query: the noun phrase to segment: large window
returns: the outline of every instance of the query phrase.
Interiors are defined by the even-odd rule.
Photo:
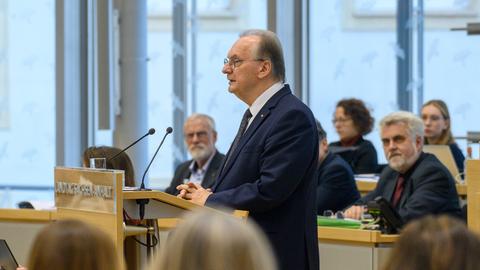
[[[186,103],[180,100],[175,99],[173,94],[173,48],[179,49],[177,45],[172,42],[172,7],[170,1],[148,0],[149,15],[148,50],[149,59],[148,76],[149,126],[158,127],[163,133],[164,128],[172,125],[173,119],[172,113],[174,105],[183,107],[187,116],[194,112],[210,114],[216,121],[218,133],[217,147],[223,154],[227,151],[234,137],[244,110],[247,106],[227,91],[227,81],[221,72],[224,58],[241,31],[250,28],[267,28],[267,16],[266,1],[256,1],[252,0],[244,1],[227,0],[219,1],[196,1],[196,7],[192,6],[193,1],[187,1],[188,18],[187,49],[186,53],[187,65],[187,94]],[[162,149],[150,171],[150,186],[158,188],[166,187],[169,183],[174,172],[173,159],[174,155],[180,156],[179,149],[175,147],[170,137]],[[154,152],[159,143],[150,141],[150,157]],[[180,49],[175,53],[183,53]],[[181,129],[173,132],[183,132]]]
[[[0,2],[0,170],[2,174],[0,180],[0,207],[14,207],[16,202],[20,200],[37,200],[52,199],[53,195],[50,191],[42,192],[43,187],[53,187],[53,169],[55,165],[55,63],[54,0],[24,1],[6,0]],[[33,186],[37,188],[37,192],[25,191],[13,191],[9,189],[16,186],[24,187]]]
[[[338,139],[330,122],[335,104],[341,98],[353,97],[362,99],[372,108],[376,122],[388,113],[398,109],[397,93],[396,62],[397,58],[407,58],[409,52],[402,50],[397,43],[396,32],[397,1],[346,0],[348,1],[311,1],[310,18],[311,37],[310,84],[310,104],[315,114],[324,125],[328,133],[330,141]],[[476,73],[477,67],[480,62],[479,36],[467,36],[465,32],[451,32],[451,28],[465,27],[467,22],[477,21],[480,16],[480,4],[479,0],[451,1],[424,0],[426,1],[414,1],[414,18],[406,23],[406,27],[412,27],[414,33],[412,63],[414,78],[407,87],[412,91],[412,108],[416,114],[420,109],[418,104],[433,99],[443,99],[449,106],[452,119],[452,128],[454,136],[464,137],[468,131],[480,131],[475,117],[480,114],[480,109],[475,102],[480,99],[478,88],[480,82]],[[373,141],[377,148],[381,162],[385,162],[379,140],[378,127],[367,138]],[[424,18],[424,30],[418,30],[415,23]],[[423,3],[424,15],[418,18],[419,6]],[[466,140],[459,140],[460,147],[465,151]],[[423,70],[417,59],[418,55],[423,56]],[[422,33],[424,38],[423,47],[417,43]],[[478,148],[474,148],[474,157],[479,157]],[[424,70],[423,78],[418,77],[418,72]]]
[[[376,124],[384,115],[397,109],[396,96],[396,55],[398,51],[396,43],[396,31],[394,26],[386,23],[372,14],[365,12],[365,6],[360,5],[354,1],[311,1],[310,16],[310,45],[311,53],[309,74],[310,78],[310,107],[327,132],[329,142],[338,141],[338,136],[331,121],[335,110],[336,103],[343,98],[355,98],[362,99],[372,111]],[[377,150],[380,163],[386,163],[380,143],[377,125],[375,125],[375,129],[365,137],[373,142]],[[394,20],[394,13],[390,16]]]
[[[425,2],[426,16],[425,15],[424,46],[425,50],[423,54],[425,75],[424,76],[424,102],[433,99],[442,99],[447,103],[451,115],[453,136],[466,136],[467,131],[480,131],[480,125],[478,119],[480,108],[477,103],[480,99],[480,78],[478,74],[478,68],[480,64],[480,36],[467,36],[466,32],[452,32],[449,28],[465,27],[467,22],[477,21],[480,15],[479,2],[475,0],[468,1],[453,1],[459,3],[445,3],[441,5],[429,1]],[[466,140],[457,140],[465,155]],[[474,157],[478,158],[478,147],[474,147]],[[428,13],[430,9],[438,12]]]

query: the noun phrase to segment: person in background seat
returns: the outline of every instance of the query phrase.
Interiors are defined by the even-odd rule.
[[[449,146],[460,173],[464,172],[464,163],[465,157],[453,138],[451,130],[451,124],[452,124],[448,108],[445,102],[441,100],[430,100],[424,104],[421,111],[421,117],[425,127],[424,144],[447,145]]]
[[[170,185],[165,192],[175,196],[180,192],[175,188],[179,185],[189,182],[199,184],[204,188],[211,188],[214,184],[225,156],[216,149],[215,144],[217,140],[217,133],[215,127],[215,123],[212,117],[204,114],[192,114],[186,121],[184,125],[184,140],[192,159],[182,163],[177,167]]]
[[[352,167],[354,174],[376,173],[378,164],[376,149],[370,141],[364,139],[363,137],[371,132],[374,123],[374,119],[362,100],[352,98],[341,100],[337,103],[334,117],[332,121],[339,136],[340,140],[336,142],[331,142],[330,147],[331,151],[339,155]]]
[[[458,197],[454,180],[447,169],[434,155],[422,152],[424,127],[422,120],[410,112],[400,111],[389,114],[380,121],[381,138],[385,155],[390,165],[383,170],[376,188],[358,201],[344,213],[346,217],[359,219],[365,210],[364,205],[380,196],[388,200],[398,212],[404,222],[430,214],[448,214],[460,218],[461,214]]]
[[[322,216],[325,210],[330,210],[334,212],[341,210],[357,201],[360,197],[351,167],[340,157],[337,155],[329,152],[328,147],[327,135],[319,122],[316,121],[319,138],[319,166],[318,173],[317,200],[317,214]]]

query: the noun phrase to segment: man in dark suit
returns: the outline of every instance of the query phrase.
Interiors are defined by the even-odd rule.
[[[260,226],[267,236],[275,252],[280,269],[318,269],[318,247],[315,203],[315,192],[316,184],[315,173],[318,163],[318,138],[313,115],[309,108],[291,93],[289,86],[284,84],[285,74],[283,54],[279,40],[273,32],[262,30],[250,30],[241,34],[230,50],[222,70],[227,76],[230,91],[249,106],[240,125],[239,131],[227,155],[225,163],[211,192],[191,183],[177,187],[182,190],[179,196],[201,205],[216,206],[225,206],[235,209],[248,210],[252,219]]]
[[[317,213],[322,216],[326,210],[330,210],[336,212],[352,204],[360,198],[360,194],[357,188],[352,169],[346,161],[345,161],[339,156],[330,152],[326,133],[319,122],[316,121],[319,140],[319,161],[320,165],[318,170],[317,203]]]
[[[215,129],[215,122],[210,116],[203,114],[194,114],[186,119],[184,126],[184,139],[192,159],[180,164],[176,169],[175,173],[170,185],[165,192],[176,196],[179,192],[176,188],[179,185],[189,182],[200,184],[204,188],[211,188],[213,185],[225,157],[214,147],[217,139],[217,133]]]
[[[422,152],[424,127],[422,120],[410,112],[399,111],[388,115],[380,122],[381,136],[385,155],[388,160],[389,166],[383,170],[375,190],[363,197],[353,206],[346,211],[346,217],[359,218],[365,209],[363,205],[380,195],[389,201],[405,222],[430,214],[448,214],[459,217],[461,213],[455,183],[451,175],[446,168],[435,156]]]

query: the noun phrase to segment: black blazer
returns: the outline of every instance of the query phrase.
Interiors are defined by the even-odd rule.
[[[202,181],[201,186],[205,188],[211,188],[213,185],[223,162],[225,156],[216,150],[216,152],[210,163],[208,168]],[[179,185],[184,183],[184,180],[189,178],[191,173],[190,172],[189,167],[193,160],[189,160],[182,163],[176,168],[173,179],[172,179],[169,187],[164,191],[172,195],[176,195],[180,192],[175,188]]]
[[[360,198],[360,194],[357,188],[352,169],[350,167],[343,159],[336,155],[331,153],[328,153],[318,170],[317,203],[317,214],[322,215],[325,210],[339,211],[352,204]]]
[[[453,144],[449,144],[450,149],[454,158],[456,164],[460,174],[464,172],[464,167],[465,157],[460,149],[456,143],[451,143]]]
[[[377,171],[378,163],[377,156],[377,152],[374,146],[371,142],[360,137],[360,139],[355,143],[354,148],[355,146],[356,150],[340,151],[336,153],[346,161],[351,167],[354,173],[355,174],[374,173]],[[330,143],[330,147],[338,148],[342,148],[340,141]]]
[[[289,87],[287,85],[270,98],[253,120],[233,152],[229,153],[229,161],[220,173],[213,188],[214,193],[209,196],[206,202],[208,206],[222,205],[235,209],[248,210],[252,219],[256,222],[267,236],[271,243],[281,270],[300,269],[319,269],[319,260],[315,202],[316,177],[315,173],[318,166],[318,136],[314,117],[309,108],[301,101],[292,94]]]
[[[449,214],[456,217],[461,217],[461,212],[457,193],[455,183],[451,175],[445,166],[433,155],[426,153],[422,153],[419,158],[409,171],[404,175],[405,181],[405,186],[397,208],[398,212],[405,222],[407,221],[424,216],[428,214]],[[359,200],[356,204],[364,204],[380,195],[391,202],[399,174],[390,167],[386,167],[381,174],[379,182],[374,190]]]

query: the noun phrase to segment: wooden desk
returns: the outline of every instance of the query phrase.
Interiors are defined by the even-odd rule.
[[[318,237],[319,241],[326,242],[332,241],[337,242],[343,242],[348,243],[373,245],[381,244],[394,243],[398,239],[398,235],[387,235],[383,234],[379,231],[375,231],[354,229],[348,229],[332,227],[328,227],[318,226]]]
[[[318,226],[318,241],[320,256],[320,270],[326,270],[349,269],[370,269],[374,270],[381,269],[381,265],[385,262],[392,247],[394,242],[398,239],[399,235],[384,235],[377,231],[360,230],[329,227],[322,227]],[[174,228],[180,220],[175,218],[158,219],[158,225],[161,232],[160,235],[161,241],[165,241],[168,235],[168,231]]]
[[[39,231],[42,230],[45,225],[56,219],[56,210],[48,211],[25,209],[0,209],[0,238],[7,240],[8,243],[19,264],[26,265],[29,252],[35,238]]]
[[[353,269],[370,269],[374,270],[381,269],[382,265],[387,259],[394,242],[398,239],[398,235],[382,235],[379,231],[375,231],[348,229],[329,227],[318,227],[318,239],[320,258],[320,270]]]
[[[467,210],[468,220],[468,227],[475,232],[480,233],[480,160],[466,160],[466,178],[468,185],[468,206]]]
[[[364,195],[369,192],[375,189],[377,182],[360,180],[356,180],[356,182],[357,188],[362,195]]]
[[[26,265],[30,249],[38,233],[49,223],[55,220],[65,218],[71,218],[63,213],[58,214],[57,210],[47,211],[27,209],[0,209],[0,239],[6,239],[14,254],[20,264]],[[195,209],[200,207],[191,203],[163,193],[161,192],[130,191],[117,193],[117,197],[124,201],[126,208],[131,209],[131,213],[134,218],[138,218],[138,206],[135,201],[137,199],[147,198],[151,199],[147,207],[148,215],[155,215],[171,217],[179,215],[182,211]],[[101,221],[105,219],[98,218],[99,212],[76,211],[75,218],[79,219],[85,222],[95,225],[95,218]],[[116,233],[121,234],[120,238],[116,236],[112,237],[117,239],[117,246],[123,257],[123,244],[124,236],[122,216],[117,214],[122,229]],[[106,231],[115,229],[118,224],[107,223],[95,226]],[[171,218],[171,224],[164,225],[172,229],[176,224],[176,219]],[[139,270],[146,259],[141,259],[143,260],[137,264]],[[120,213],[124,207],[117,207]],[[62,212],[70,211],[68,208]],[[142,251],[142,255],[147,252]],[[163,201],[162,205],[159,201]],[[158,214],[162,211],[162,215]],[[162,227],[161,229],[167,229]],[[146,258],[146,256],[141,257]]]
[[[357,187],[360,193],[363,195],[375,189],[377,182],[358,180],[356,180]],[[459,196],[459,197],[463,198],[467,197],[467,185],[465,184],[456,184],[457,192]]]

